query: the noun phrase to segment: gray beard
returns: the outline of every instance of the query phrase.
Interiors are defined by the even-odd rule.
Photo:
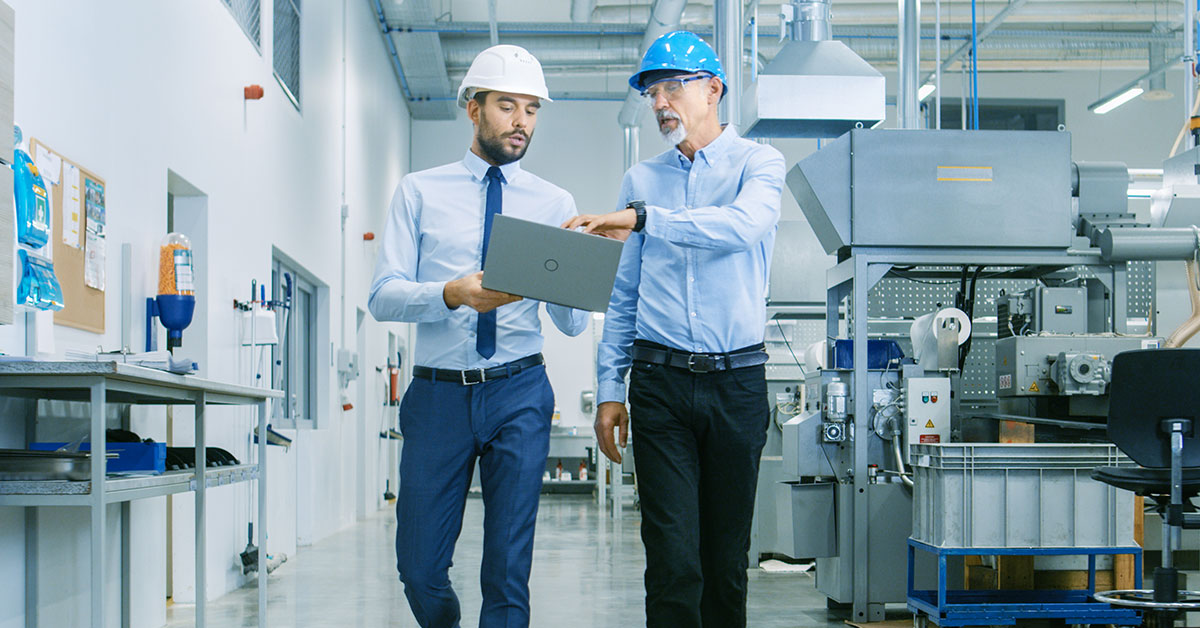
[[[671,145],[676,146],[686,139],[687,135],[687,130],[683,125],[682,121],[677,118],[669,118],[674,119],[677,123],[676,126],[673,130],[664,132],[660,129],[660,133],[665,141]]]

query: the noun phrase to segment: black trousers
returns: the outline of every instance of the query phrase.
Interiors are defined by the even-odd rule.
[[[645,578],[647,627],[658,628],[745,628],[748,555],[760,456],[766,437],[769,415],[764,365],[701,375],[667,366],[633,362],[629,394],[633,447],[642,514],[641,532],[647,559]]]

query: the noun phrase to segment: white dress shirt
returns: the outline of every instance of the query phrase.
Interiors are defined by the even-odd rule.
[[[488,360],[476,353],[477,312],[466,305],[450,310],[443,299],[445,283],[480,270],[489,164],[469,150],[462,161],[405,175],[394,194],[369,296],[369,310],[378,321],[417,322],[416,364],[435,368],[459,370],[493,367],[542,351],[543,340],[538,312],[540,302],[526,299],[497,308],[496,353]],[[578,214],[570,193],[520,168],[518,161],[500,167],[504,177],[502,214],[556,226]],[[587,328],[588,312],[547,303],[547,311],[556,328],[574,337]]]

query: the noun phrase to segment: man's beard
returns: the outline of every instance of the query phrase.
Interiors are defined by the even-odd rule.
[[[687,136],[687,131],[682,122],[681,118],[673,112],[664,110],[656,115],[661,135],[670,145],[675,146],[683,142]],[[667,120],[675,120],[676,124],[673,130],[667,131],[663,130],[662,123]]]
[[[481,118],[481,123],[478,128],[476,139],[486,158],[497,165],[505,165],[519,160],[523,157],[531,142],[531,135],[521,131],[513,131],[507,134],[499,135],[491,133],[491,126],[487,123],[485,118]],[[507,142],[508,138],[515,134],[520,134],[526,140],[520,147],[513,147]]]

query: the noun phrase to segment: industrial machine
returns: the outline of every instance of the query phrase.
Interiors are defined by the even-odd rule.
[[[964,441],[996,442],[1001,423],[1015,419],[1061,432],[1066,440],[1101,426],[1107,413],[1112,361],[1120,352],[1176,345],[1186,339],[1187,329],[1166,340],[1154,333],[1154,266],[1149,260],[1196,260],[1200,219],[1200,152],[1192,149],[1167,165],[1177,176],[1157,201],[1155,224],[1139,223],[1127,207],[1128,172],[1122,164],[1073,164],[1067,132],[883,130],[855,128],[791,168],[786,181],[823,249],[838,260],[827,274],[824,322],[828,347],[805,351],[805,407],[782,425],[782,469],[789,492],[774,507],[793,511],[792,556],[817,558],[816,586],[835,605],[849,605],[854,621],[881,621],[885,603],[905,601],[906,548],[912,505],[908,450],[912,445]],[[1200,273],[1193,273],[1194,302],[1200,303]],[[788,272],[786,261],[776,260],[774,273]]]

